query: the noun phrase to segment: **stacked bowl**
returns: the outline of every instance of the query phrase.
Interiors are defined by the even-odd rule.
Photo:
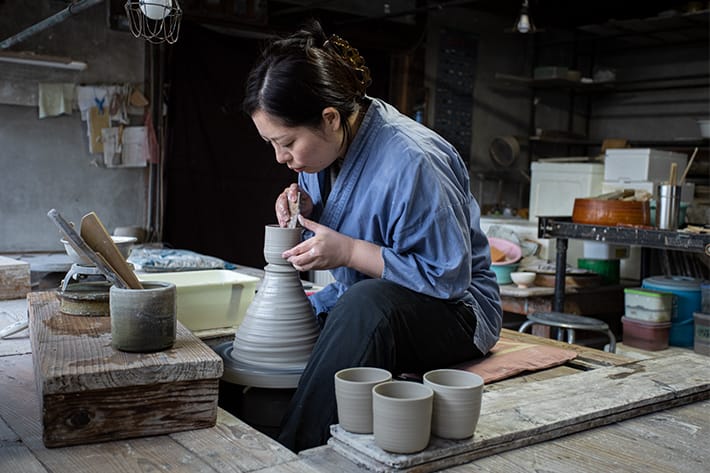
[[[518,269],[522,253],[520,246],[506,239],[492,237],[488,237],[489,245],[491,249],[491,270],[495,273],[497,281],[499,285],[512,284],[511,274]]]

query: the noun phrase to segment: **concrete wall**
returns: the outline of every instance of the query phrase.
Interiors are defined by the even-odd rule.
[[[142,86],[144,74],[144,43],[125,32],[112,31],[107,27],[105,5],[100,3],[11,47],[10,51],[69,57],[88,64],[88,68],[81,72],[0,62],[0,252],[62,251],[59,231],[46,215],[49,209],[56,208],[66,219],[79,223],[82,215],[94,210],[110,231],[116,226],[145,224],[147,208],[147,168],[106,169],[95,164],[100,154],[89,154],[86,134],[86,122],[82,122],[78,111],[54,118],[38,119],[37,90],[39,82],[68,82],[78,84],[111,84],[134,83]],[[66,2],[46,0],[8,0],[0,3],[0,42],[66,7]],[[142,116],[131,116],[131,124],[142,124]]]

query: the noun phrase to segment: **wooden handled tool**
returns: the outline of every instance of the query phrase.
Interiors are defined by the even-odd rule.
[[[59,228],[62,233],[75,251],[79,254],[86,256],[111,283],[121,288],[129,287],[122,277],[118,274],[107,264],[105,259],[95,252],[83,239],[74,229],[72,225],[64,219],[56,209],[51,209],[47,215]]]
[[[105,261],[126,283],[129,289],[143,289],[142,285],[129,265],[116,246],[107,230],[94,212],[90,212],[82,217],[80,232],[81,236],[92,249],[102,257]]]

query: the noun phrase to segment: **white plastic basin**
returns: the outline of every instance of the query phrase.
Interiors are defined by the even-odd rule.
[[[137,275],[140,281],[162,281],[175,283],[177,290],[177,318],[185,326],[192,331],[226,328],[237,328],[242,321],[249,305],[253,299],[259,282],[259,278],[229,270],[203,270],[199,271],[153,273],[142,273]]]

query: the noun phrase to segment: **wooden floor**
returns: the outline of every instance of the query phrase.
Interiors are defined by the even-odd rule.
[[[143,438],[69,447],[49,449],[44,446],[28,335],[25,331],[0,341],[0,472],[148,472],[157,471],[184,472],[349,472],[364,471],[359,466],[340,455],[330,446],[319,447],[296,455],[225,411],[220,410],[217,425],[211,428]],[[597,472],[616,471],[645,473],[662,472],[706,472],[710,461],[710,400],[691,403],[501,453],[494,454],[445,470],[452,472]],[[635,360],[673,355],[678,351],[636,353],[629,357],[605,353],[583,347],[573,346],[579,357],[567,365],[524,376],[520,376],[487,386],[487,392],[501,391],[505,396],[518,391],[531,392],[527,387],[553,379],[580,379],[569,375],[600,368],[617,366]],[[26,316],[25,300],[0,301],[0,327]],[[505,336],[545,344],[558,342],[506,331]],[[571,404],[559,407],[574,412],[579,406]]]

